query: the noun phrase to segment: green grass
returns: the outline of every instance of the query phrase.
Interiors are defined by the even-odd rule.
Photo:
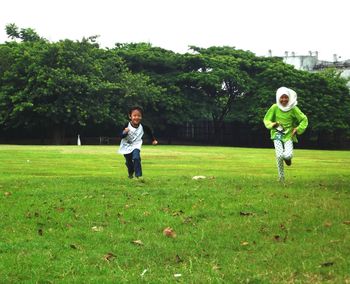
[[[118,146],[47,146],[2,146],[0,152],[0,283],[59,283],[63,282],[92,283],[267,283],[350,283],[350,155],[349,151],[319,151],[296,149],[292,167],[286,169],[286,186],[278,184],[273,149],[259,149],[175,146],[145,146],[142,150],[144,181],[128,180],[123,156],[116,154]],[[165,227],[172,227],[177,234],[176,238],[165,237],[162,232]],[[206,175],[204,180],[191,180],[194,175]],[[115,255],[108,260],[103,258],[109,253]],[[133,244],[134,240],[141,240],[143,245]]]

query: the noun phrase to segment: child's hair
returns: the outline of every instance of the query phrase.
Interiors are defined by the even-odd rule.
[[[138,110],[141,114],[143,117],[143,109],[139,106],[134,106],[130,108],[128,113],[130,117],[131,115],[134,110]]]

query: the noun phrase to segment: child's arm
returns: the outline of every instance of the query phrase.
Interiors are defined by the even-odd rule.
[[[128,135],[129,129],[127,128],[128,126],[128,122],[124,127],[121,133],[120,132],[120,137],[123,138],[124,138]]]
[[[275,104],[271,106],[265,115],[264,119],[263,120],[264,124],[267,129],[271,129],[278,126],[278,123],[274,121],[275,111],[276,106]]]
[[[143,129],[147,136],[148,135],[150,138],[151,136],[152,142],[153,145],[157,145],[158,143],[158,142],[154,136],[153,131],[148,126],[144,125],[142,125],[143,127]]]
[[[306,115],[297,107],[295,107],[294,113],[299,124],[298,125],[293,131],[294,135],[296,133],[299,135],[303,134],[305,131],[308,125],[308,119]]]

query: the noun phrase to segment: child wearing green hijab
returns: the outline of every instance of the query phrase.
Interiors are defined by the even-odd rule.
[[[279,181],[284,182],[285,179],[284,174],[284,166],[283,161],[289,166],[291,166],[293,154],[293,142],[297,142],[297,135],[301,135],[306,129],[308,125],[308,120],[306,116],[297,106],[297,93],[291,89],[284,87],[280,87],[276,93],[276,103],[271,106],[265,115],[264,120],[265,128],[270,129],[271,139],[273,140],[276,154],[276,159],[278,171]]]

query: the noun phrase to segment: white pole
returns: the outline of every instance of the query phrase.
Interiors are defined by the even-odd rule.
[[[77,144],[78,146],[82,146],[81,145],[80,135],[78,133]]]

